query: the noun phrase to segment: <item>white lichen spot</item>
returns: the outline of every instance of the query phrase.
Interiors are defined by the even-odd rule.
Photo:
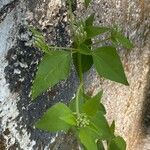
[[[21,71],[18,69],[14,69],[14,74],[21,74]]]

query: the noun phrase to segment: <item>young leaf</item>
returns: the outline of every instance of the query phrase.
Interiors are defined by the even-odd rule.
[[[39,66],[39,68],[36,74],[36,77],[33,84],[32,89],[32,98],[34,99],[43,92],[50,87],[54,86],[56,84],[61,80],[66,79],[69,74],[71,58],[71,54],[69,52],[59,51],[51,51],[51,53],[49,54],[45,54]]]
[[[39,30],[33,27],[29,27],[29,29],[32,33],[34,37],[34,42],[35,46],[44,52],[48,53],[49,51],[49,47],[47,43],[46,43],[42,34],[40,31],[37,31]]]
[[[39,38],[35,39],[35,43],[34,41],[35,46],[44,52],[49,53],[49,47],[47,43],[45,43],[45,41]]]
[[[87,100],[83,106],[83,109],[86,114],[92,116],[96,114],[98,112],[96,111],[101,111],[100,108],[101,108],[100,105],[100,100],[102,96],[102,91],[95,96],[90,99]]]
[[[104,140],[108,139],[108,140],[112,138],[112,136],[113,136],[109,127],[109,125],[107,121],[102,112],[98,112],[95,116],[91,117],[91,122],[92,122],[94,126],[97,131],[97,133],[99,136],[99,138]]]
[[[112,30],[111,34],[111,38],[113,42],[120,44],[124,47],[128,49],[134,48],[133,47],[133,43],[128,39],[120,32],[118,31]]]
[[[58,103],[56,104],[49,109],[47,111],[42,117],[35,125],[35,127],[40,129],[52,132],[59,131],[64,130],[62,131],[66,131],[72,126],[70,125],[61,119],[59,118],[62,118],[66,116],[73,116],[72,112],[65,104],[61,103]]]
[[[106,46],[107,47],[102,47],[97,49],[93,51],[93,55],[94,65],[96,69],[99,74],[100,75],[104,77],[113,81],[115,81],[119,83],[121,83],[125,85],[129,85],[126,77],[124,71],[119,55],[117,53],[115,48],[114,47]]]
[[[92,26],[86,26],[85,30],[87,34],[87,38],[92,38],[99,35],[109,31],[110,29],[106,27]]]
[[[80,128],[79,131],[79,135],[78,135],[81,142],[86,148],[88,150],[98,150],[95,136],[95,133],[93,132],[92,131],[90,128],[84,127],[86,128]]]
[[[85,5],[86,9],[89,5],[91,1],[92,0],[84,0]]]
[[[32,26],[28,28],[30,29],[29,30],[32,32],[33,36],[37,38],[37,37],[43,39],[44,41],[44,38],[41,32],[36,28]]]
[[[82,72],[85,73],[86,72],[92,67],[93,63],[93,59],[91,55],[86,55],[80,54],[81,56],[81,62],[82,66],[81,64],[82,70]],[[77,72],[79,75],[79,69],[78,58],[78,56],[79,58],[78,53],[74,53],[73,56],[73,62]]]
[[[95,13],[92,13],[86,20],[85,22],[86,26],[92,26],[93,25]]]
[[[111,141],[109,145],[108,150],[126,150],[126,143],[122,137],[118,136],[113,139]]]

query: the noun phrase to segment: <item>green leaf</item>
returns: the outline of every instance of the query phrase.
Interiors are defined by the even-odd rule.
[[[92,38],[99,35],[109,31],[110,29],[106,27],[92,26],[86,26],[85,30],[87,33],[87,38]]]
[[[91,55],[86,55],[80,54],[81,56],[81,61],[82,67],[81,65],[82,69],[82,72],[85,73],[86,72],[92,67],[93,63],[93,59]],[[73,56],[73,62],[75,67],[78,74],[79,76],[79,68],[78,59],[79,55],[78,54],[80,53],[74,53]]]
[[[105,150],[104,146],[102,142],[103,141],[98,140],[100,141],[97,142],[98,150]]]
[[[48,53],[49,51],[49,47],[47,43],[45,42],[44,37],[42,34],[42,32],[41,32],[37,29],[34,27],[29,27],[29,29],[32,33],[34,37],[34,42],[35,46],[44,52]]]
[[[98,150],[95,136],[95,133],[93,132],[92,131],[90,128],[84,127],[86,128],[80,128],[79,131],[79,135],[78,135],[81,142],[85,147],[87,150]]]
[[[74,113],[76,111],[76,107],[75,109],[76,105],[76,99],[75,98],[73,99],[69,102],[69,106],[68,106]],[[79,102],[81,102],[80,100]],[[80,106],[80,105],[79,104],[79,106]]]
[[[96,129],[98,136],[99,134],[99,139],[104,140],[108,139],[106,140],[108,140],[112,138],[113,136],[109,127],[109,125],[107,121],[102,112],[99,111],[94,117],[91,117],[92,126],[89,126],[93,128],[94,125],[95,131]]]
[[[49,109],[47,111],[42,117],[35,125],[35,127],[40,129],[52,132],[59,131],[64,130],[62,131],[67,131],[71,126],[67,123],[61,119],[59,118],[62,118],[66,116],[73,116],[72,112],[65,104],[61,103],[58,103],[56,104]]]
[[[36,74],[36,75],[32,88],[32,98],[34,99],[49,88],[53,86],[59,82],[61,80],[66,79],[69,74],[70,69],[71,55],[69,52],[59,51],[51,51],[51,53],[49,54],[45,54],[39,66],[39,68]]]
[[[92,0],[84,0],[85,5],[86,9],[89,5],[91,1]]]
[[[103,108],[101,107],[100,104],[100,100],[102,96],[102,91],[95,96],[90,99],[88,99],[85,103],[83,107],[84,112],[88,115],[92,116],[96,114],[97,112],[98,111],[102,111],[103,112]],[[102,110],[100,110],[101,108],[102,108]]]
[[[37,38],[34,43],[36,47],[43,51],[43,52],[50,53],[49,51],[49,47],[48,44],[45,43],[45,41],[39,38]]]
[[[28,28],[30,29],[29,30],[32,32],[33,36],[40,38],[44,40],[44,38],[41,32],[36,28],[32,26]]]
[[[93,25],[95,13],[92,13],[85,21],[86,26],[92,26]]]
[[[89,47],[85,44],[81,44],[78,48],[78,52],[85,55],[91,55],[92,53]]]
[[[85,99],[84,94],[82,89],[81,88],[79,95],[79,108],[80,112],[83,112],[83,105],[85,101]],[[69,104],[69,108],[74,112],[76,112],[76,97],[70,101]]]
[[[106,110],[103,104],[101,102],[99,105],[99,111],[100,111],[105,115],[106,114]]]
[[[121,32],[113,30],[112,30],[111,34],[111,38],[114,43],[116,43],[120,44],[124,47],[128,49],[130,49],[134,47],[132,42],[124,36]]]
[[[113,121],[110,127],[111,130],[114,135],[115,129],[115,121]]]
[[[73,126],[77,125],[76,124],[76,119],[72,114],[68,114],[70,115],[59,117],[59,118],[69,124]]]
[[[117,53],[115,48],[113,47],[108,46],[104,47],[98,48],[97,49],[93,51],[93,55],[94,65],[96,69],[99,74],[100,75],[104,77],[113,81],[115,81],[119,83],[121,83],[125,85],[129,85],[126,77],[124,71],[119,55]]]
[[[90,39],[86,39],[84,42],[84,44],[88,46],[89,49],[91,49],[92,45],[92,40]]]
[[[126,143],[122,137],[118,136],[116,137],[112,140],[111,141],[109,145],[109,146],[108,150],[126,150]]]

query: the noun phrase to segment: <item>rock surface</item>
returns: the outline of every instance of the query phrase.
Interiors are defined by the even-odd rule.
[[[33,124],[50,106],[59,101],[66,102],[71,99],[75,92],[78,82],[75,74],[73,70],[67,80],[60,83],[53,88],[44,93],[35,103],[31,103],[30,91],[33,79],[42,55],[40,51],[32,47],[31,42],[30,44],[31,36],[27,30],[27,26],[30,24],[37,26],[42,30],[48,42],[58,46],[66,46],[70,44],[70,39],[68,29],[67,14],[64,1],[58,0],[53,1],[51,0],[0,0],[0,78],[0,149],[4,150],[7,149],[13,150],[18,149],[29,150],[38,149],[42,150],[47,149],[65,149],[75,149],[76,142],[71,135],[63,135],[53,134],[34,129]],[[149,140],[150,138],[149,134],[150,110],[149,112],[150,103],[150,46],[148,42],[150,39],[150,30],[149,4],[148,0],[94,0],[87,12],[83,9],[82,3],[78,0],[78,5],[74,7],[78,16],[83,18],[89,14],[89,13],[96,12],[96,19],[95,24],[108,25],[116,24],[123,28],[126,35],[132,40],[135,45],[134,49],[130,52],[120,49],[119,53],[122,59],[130,85],[129,87],[124,86],[113,82],[107,81],[98,77],[94,70],[92,70],[87,74],[85,78],[88,79],[86,85],[88,93],[95,94],[102,89],[104,90],[103,101],[107,109],[107,116],[110,122],[115,119],[116,123],[116,132],[125,138],[127,142],[127,150],[149,150],[150,144]],[[75,146],[68,147],[68,145],[73,145]]]

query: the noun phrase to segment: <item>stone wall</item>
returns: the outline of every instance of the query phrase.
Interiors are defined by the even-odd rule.
[[[55,134],[44,132],[33,127],[34,123],[50,106],[59,101],[63,101],[65,102],[71,99],[75,92],[78,83],[75,72],[72,70],[68,79],[60,83],[53,88],[48,90],[34,103],[31,102],[31,93],[30,91],[33,79],[42,55],[40,51],[32,47],[30,34],[27,30],[27,26],[30,24],[34,25],[40,28],[43,32],[47,41],[51,44],[59,46],[68,46],[70,43],[70,38],[68,30],[67,13],[64,1],[56,0],[0,0],[0,79],[0,149],[7,149],[14,150],[18,149],[29,150],[37,149],[41,150],[48,149],[78,149],[75,148],[77,144],[72,135]],[[127,150],[148,150],[150,146],[149,141],[149,122],[150,110],[149,112],[150,102],[149,94],[150,88],[150,46],[148,41],[150,40],[150,17],[148,0],[93,0],[92,4],[86,13],[81,1],[78,1],[74,6],[77,16],[85,18],[84,17],[93,12],[96,12],[96,19],[95,24],[107,25],[109,26],[116,24],[123,28],[124,32],[133,42],[135,46],[130,52],[123,49],[119,50],[130,85],[129,87],[124,86],[116,83],[104,80],[97,75],[93,69],[84,77],[87,79],[86,86],[87,92],[93,95],[102,89],[104,90],[103,101],[107,109],[107,117],[109,121],[116,120],[116,132],[125,138],[127,142]],[[69,148],[68,145],[74,145]]]

